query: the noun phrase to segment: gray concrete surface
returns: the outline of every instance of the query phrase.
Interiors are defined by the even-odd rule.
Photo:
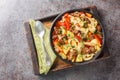
[[[120,0],[0,0],[0,80],[120,80]],[[25,33],[24,22],[29,20],[31,18],[35,19],[36,18],[40,18],[57,13],[58,13],[65,10],[76,8],[87,7],[92,5],[96,5],[97,6],[99,11],[102,16],[102,20],[105,26],[105,28],[107,39],[107,45],[109,49],[111,56],[112,57],[107,60],[106,60],[86,65],[72,68],[71,69],[67,69],[60,71],[48,74],[47,76],[38,76],[34,75],[33,71],[32,62],[30,55],[29,49]]]

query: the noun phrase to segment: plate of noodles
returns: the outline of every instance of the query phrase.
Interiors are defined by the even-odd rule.
[[[62,13],[57,16],[53,22],[53,23],[50,30],[50,42],[52,49],[57,56],[64,61],[67,62],[74,64],[76,64],[85,63],[93,60],[97,58],[101,53],[103,49],[104,45],[105,38],[104,33],[103,25],[102,24],[98,18],[93,12],[84,10],[85,9],[72,9],[74,10],[69,10]]]

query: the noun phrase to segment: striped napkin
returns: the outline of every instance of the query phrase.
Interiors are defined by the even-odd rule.
[[[37,53],[38,60],[39,64],[39,73],[42,74],[47,74],[49,71],[51,67],[54,62],[56,57],[50,46],[49,35],[49,29],[48,29],[44,27],[45,29],[45,33],[44,37],[45,45],[47,51],[51,59],[52,63],[50,66],[46,65],[46,62],[44,56],[44,52],[42,47],[42,43],[41,43],[40,39],[35,32],[35,20],[31,20],[33,19],[29,20],[29,22],[32,32],[33,36],[36,49]]]

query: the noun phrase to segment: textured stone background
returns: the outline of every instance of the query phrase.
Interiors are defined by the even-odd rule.
[[[118,0],[0,0],[0,80],[120,80],[120,25],[120,1]],[[92,5],[96,5],[97,6],[100,13],[103,22],[105,26],[105,28],[107,39],[107,45],[108,45],[111,56],[112,57],[106,60],[90,64],[82,66],[75,67],[70,69],[67,69],[60,71],[48,74],[47,76],[38,76],[34,75],[33,71],[32,62],[28,45],[25,33],[24,22],[29,20],[31,18],[35,19],[36,18],[40,18],[57,13],[58,13],[65,10],[76,8],[87,7]]]

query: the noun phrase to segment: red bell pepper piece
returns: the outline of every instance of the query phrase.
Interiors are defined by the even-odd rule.
[[[65,15],[64,13],[65,25],[66,29],[69,30],[70,28],[70,18],[68,13],[66,13]]]
[[[100,47],[102,43],[102,40],[98,35],[94,34],[94,36],[97,41],[99,45]]]
[[[63,15],[65,16],[64,17],[65,21],[63,22],[57,21],[56,23],[56,27],[64,26],[65,28],[65,29],[69,30],[70,28],[70,18],[68,13],[67,13]]]
[[[59,20],[56,24],[56,27],[65,26],[65,22],[60,22]]]
[[[80,42],[81,41],[81,37],[76,35],[75,38]]]
[[[64,18],[66,18],[70,16],[68,15],[70,14],[66,13],[64,14]]]
[[[68,31],[70,28],[70,24],[67,20],[65,22],[65,26]]]

